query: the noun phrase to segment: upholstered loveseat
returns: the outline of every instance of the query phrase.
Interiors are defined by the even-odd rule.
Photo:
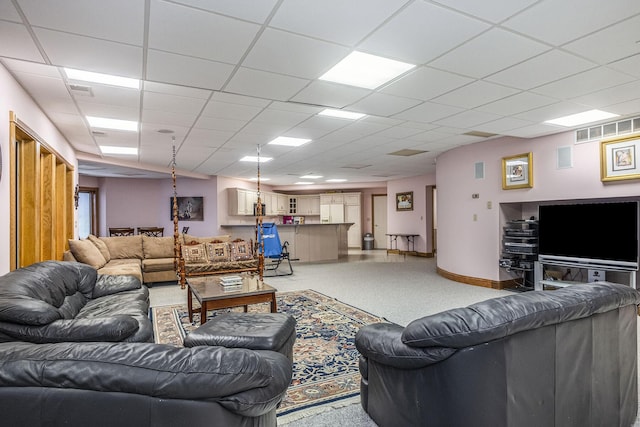
[[[637,306],[640,302],[640,293],[627,286],[603,283],[577,285],[554,291],[530,292],[494,299],[418,319],[404,327],[390,323],[367,325],[356,334],[356,346],[360,353],[361,405],[379,426],[473,426],[477,427],[600,426],[631,426],[635,419],[638,405],[637,364]]]
[[[84,342],[89,341],[112,341],[146,342],[153,341],[153,328],[148,316],[149,305],[148,290],[134,276],[99,276],[94,268],[85,264],[74,262],[46,261],[15,270],[0,277],[0,342],[26,341],[36,343],[52,343],[66,341]]]

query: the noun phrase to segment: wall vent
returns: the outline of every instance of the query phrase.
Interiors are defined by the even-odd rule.
[[[573,167],[572,160],[572,146],[562,146],[557,148],[557,169],[571,168]]]
[[[632,118],[593,126],[576,130],[576,144],[605,139],[636,132],[640,132],[640,117]]]

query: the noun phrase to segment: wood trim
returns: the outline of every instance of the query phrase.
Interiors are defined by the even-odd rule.
[[[17,249],[16,245],[17,239],[17,219],[16,212],[17,208],[16,177],[16,149],[15,145],[17,139],[15,121],[15,113],[11,111],[9,113],[10,128],[9,143],[9,176],[10,194],[9,198],[10,208],[10,228],[9,232],[10,242],[10,262],[9,266],[10,270],[15,270],[17,267]]]
[[[494,289],[504,289],[509,287],[513,287],[513,285],[509,285],[508,281],[494,281],[489,279],[485,279],[466,276],[461,275],[449,272],[438,267],[437,268],[437,273],[441,276],[450,280],[471,285]]]

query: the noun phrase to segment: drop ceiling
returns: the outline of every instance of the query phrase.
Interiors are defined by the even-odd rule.
[[[0,0],[0,61],[33,98],[79,154],[79,172],[95,176],[166,177],[175,138],[177,168],[195,176],[219,175],[245,179],[256,176],[256,164],[238,161],[257,152],[275,159],[261,166],[261,174],[274,185],[291,186],[302,175],[313,174],[356,182],[369,183],[433,173],[437,155],[453,148],[504,136],[531,138],[567,131],[562,127],[544,124],[545,120],[592,109],[601,109],[627,117],[640,115],[640,2],[633,0],[489,0],[478,2],[459,0],[426,1],[422,0],[179,0],[80,0]],[[318,80],[326,71],[355,50],[417,65],[414,69],[373,90]],[[62,67],[142,79],[141,91],[67,80]],[[91,131],[85,117],[89,115],[141,122],[139,132]],[[316,115],[327,107],[368,114],[356,121]],[[298,148],[265,145],[276,136],[308,138],[313,141]],[[138,147],[138,156],[103,156],[99,145]],[[418,153],[412,156],[389,155],[404,150]]]

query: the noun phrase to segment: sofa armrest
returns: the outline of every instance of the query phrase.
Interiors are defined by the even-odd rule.
[[[157,398],[216,401],[230,411],[243,415],[258,416],[274,410],[282,399],[291,381],[292,371],[291,362],[283,355],[277,352],[204,346],[191,348],[184,348],[148,343],[80,343],[36,344],[15,342],[0,344],[0,376],[4,387],[52,387],[105,392],[118,392],[152,396]]]
[[[137,277],[125,275],[116,275],[104,274],[98,276],[93,290],[92,297],[94,299],[108,295],[116,294],[120,292],[133,290],[141,288],[140,280]]]
[[[391,323],[375,323],[363,327],[356,333],[356,347],[363,357],[370,359],[382,364],[402,369],[417,369],[445,360],[457,351],[456,349],[443,347],[417,348],[404,344],[401,339],[404,328],[399,325]]]
[[[72,342],[88,342],[92,341],[109,342],[121,341],[134,334],[139,328],[138,322],[134,317],[125,315],[116,315],[108,317],[85,319],[61,319],[42,326],[23,325],[14,323],[0,322],[0,332],[17,340],[40,344],[45,343]]]

